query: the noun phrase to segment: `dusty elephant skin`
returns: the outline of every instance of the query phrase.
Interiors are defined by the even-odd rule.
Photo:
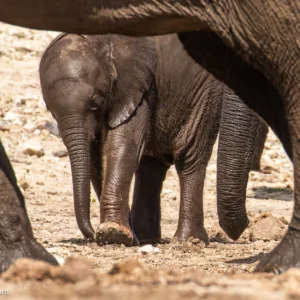
[[[140,243],[156,243],[161,239],[160,220],[160,195],[163,182],[170,165],[175,164],[180,183],[181,197],[178,227],[175,236],[181,242],[192,236],[208,243],[208,236],[204,227],[203,204],[203,190],[206,168],[218,132],[221,113],[231,115],[230,120],[221,131],[220,151],[227,151],[230,155],[224,156],[223,169],[232,171],[240,176],[219,176],[219,184],[235,188],[230,190],[227,188],[219,189],[218,198],[219,203],[230,203],[231,208],[225,207],[225,214],[230,209],[234,211],[233,221],[229,218],[221,218],[223,227],[230,227],[230,238],[237,239],[247,226],[248,222],[245,207],[245,194],[259,119],[231,91],[225,91],[224,85],[204,70],[189,57],[176,35],[172,35],[153,38],[132,38],[117,36],[85,36],[62,34],[51,43],[43,55],[40,66],[40,76],[43,95],[47,106],[57,121],[65,144],[69,152],[72,169],[75,210],[78,224],[85,237],[93,238],[94,231],[91,226],[89,216],[90,196],[89,183],[91,179],[100,201],[101,224],[96,236],[99,244],[116,243],[123,243],[130,246],[133,242],[133,234],[129,225],[129,213],[128,202],[130,183],[135,172],[136,177],[131,217],[131,226]],[[236,161],[236,165],[229,165],[233,156]],[[222,204],[218,215],[223,216]],[[239,126],[243,119],[243,126]]]
[[[30,222],[27,215],[23,196],[17,184],[14,172],[3,147],[0,141],[0,221],[0,273],[4,271],[17,259],[23,257],[46,261],[53,265],[57,265],[56,260],[34,239]]]
[[[300,263],[300,253],[298,249],[300,245],[300,164],[299,125],[300,120],[298,110],[300,90],[299,86],[300,62],[299,41],[300,29],[300,8],[298,2],[272,0],[268,1],[255,0],[246,2],[228,1],[223,0],[188,2],[183,1],[143,2],[137,0],[117,1],[110,1],[105,3],[96,1],[80,1],[73,5],[73,1],[55,2],[31,0],[30,4],[17,0],[8,2],[3,0],[0,4],[0,20],[19,25],[42,29],[72,31],[79,33],[118,33],[138,35],[160,34],[178,31],[199,30],[204,29],[215,33],[226,45],[226,49],[233,49],[246,61],[260,70],[279,94],[278,101],[272,101],[268,98],[262,102],[246,95],[239,86],[238,81],[230,80],[230,76],[220,76],[246,103],[262,116],[280,138],[289,155],[293,157],[295,178],[295,206],[291,222],[287,233],[279,244],[257,267],[257,271],[281,272]],[[214,70],[214,74],[218,73],[219,63],[217,59],[209,66]],[[253,82],[258,81],[253,77]],[[15,7],[21,8],[16,11]]]

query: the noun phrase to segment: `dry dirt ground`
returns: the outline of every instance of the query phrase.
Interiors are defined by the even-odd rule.
[[[229,241],[217,226],[215,181],[216,175],[216,150],[213,155],[208,166],[205,187],[205,224],[210,234],[211,242],[209,246],[205,247],[195,239],[183,244],[170,241],[176,229],[179,204],[179,191],[175,169],[170,170],[162,192],[162,228],[164,243],[156,245],[160,252],[143,254],[138,247],[110,246],[99,247],[94,243],[86,243],[76,225],[73,208],[71,177],[68,156],[60,157],[54,155],[57,151],[66,150],[57,133],[55,122],[45,107],[39,87],[38,72],[39,60],[44,49],[57,33],[24,29],[0,23],[0,136],[14,167],[17,177],[26,197],[27,208],[36,238],[62,263],[67,259],[64,268],[50,268],[42,263],[20,262],[0,278],[0,295],[8,293],[8,298],[15,299],[95,299],[101,297],[105,299],[149,298],[166,299],[193,299],[201,296],[205,299],[270,299],[295,299],[299,297],[300,270],[292,270],[279,276],[251,273],[261,257],[273,248],[284,233],[291,214],[293,203],[292,165],[286,156],[280,144],[273,133],[269,133],[262,159],[262,173],[251,172],[247,193],[247,207],[252,223],[240,240],[236,242]],[[24,149],[24,143],[41,143],[40,157],[36,155],[30,156]],[[99,222],[99,205],[92,193],[92,222],[95,228]],[[68,257],[80,257],[73,260]],[[88,263],[80,259],[85,258]]]

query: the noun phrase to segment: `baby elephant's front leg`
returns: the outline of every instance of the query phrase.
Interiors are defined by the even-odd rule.
[[[177,230],[174,237],[180,241],[184,241],[191,237],[198,238],[206,244],[210,243],[209,242],[209,238],[204,226],[203,199],[203,191],[206,168],[206,164],[200,164],[194,168],[188,168],[184,162],[178,162],[175,164],[179,176],[181,196],[180,201],[180,205],[179,220]]]
[[[129,216],[129,194],[131,182],[138,163],[147,130],[147,105],[142,105],[138,110],[137,114],[130,121],[115,129],[108,132],[103,151],[103,184],[100,201],[100,216],[101,222],[96,237],[98,244],[123,244],[127,246],[131,246],[134,240],[132,231],[130,227]]]

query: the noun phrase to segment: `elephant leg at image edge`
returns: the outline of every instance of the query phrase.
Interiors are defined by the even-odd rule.
[[[292,267],[300,267],[300,138],[299,134],[300,130],[300,125],[299,110],[292,106],[294,111],[293,112],[289,111],[286,114],[289,121],[290,129],[290,135],[292,138],[293,160],[294,164],[294,208],[292,218],[286,233],[278,245],[260,261],[255,270],[257,272],[271,272],[278,274],[283,272]],[[296,101],[298,100],[292,99]]]
[[[58,264],[54,257],[51,255],[34,239],[29,219],[26,212],[24,199],[22,194],[17,185],[15,174],[3,147],[0,141],[0,224],[1,228],[0,243],[0,273],[4,271],[18,258],[29,258],[43,260],[51,264],[56,265]],[[20,195],[22,196],[20,200]]]
[[[132,226],[135,233],[140,244],[154,244],[159,242],[161,238],[161,229],[160,225],[161,217],[160,195],[162,188],[163,182],[165,179],[167,170],[170,167],[158,158],[148,156],[144,156],[141,160],[138,168],[135,174],[135,183],[133,201],[131,212]]]

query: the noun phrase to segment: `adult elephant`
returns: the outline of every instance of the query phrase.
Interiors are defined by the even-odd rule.
[[[268,0],[236,1],[232,0],[166,1],[117,0],[113,1],[79,0],[74,4],[73,0],[58,1],[32,0],[26,3],[21,0],[2,1],[0,3],[0,20],[18,25],[41,29],[60,30],[81,33],[118,33],[136,35],[162,34],[171,32],[190,31],[197,31],[194,35],[203,50],[207,51],[211,47],[212,52],[202,52],[206,54],[199,62],[230,86],[246,103],[262,116],[278,135],[294,163],[295,185],[295,204],[292,218],[287,232],[280,243],[261,261],[256,270],[265,271],[281,272],[290,267],[299,266],[300,260],[300,127],[299,109],[300,83],[300,7],[299,2],[286,0]],[[251,96],[256,93],[274,94],[274,98],[260,102]],[[181,37],[188,50],[189,35],[183,34]],[[253,83],[254,90],[246,90],[249,83]],[[262,73],[254,71],[253,66]],[[227,61],[221,59],[227,57]]]
[[[24,257],[46,261],[54,265],[57,265],[55,258],[48,253],[34,238],[31,226],[27,214],[23,196],[18,186],[14,172],[1,142],[0,143],[0,229],[0,254],[0,273],[4,271],[18,258]]]

